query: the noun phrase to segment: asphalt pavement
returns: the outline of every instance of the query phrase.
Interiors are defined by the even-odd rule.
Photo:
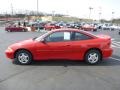
[[[7,47],[11,44],[19,41],[35,37],[41,35],[46,32],[5,32],[3,27],[0,27],[0,90],[120,90],[120,35],[118,35],[118,31],[100,30],[96,32],[92,32],[92,33],[97,34],[106,34],[111,36],[112,40],[112,46],[114,50],[112,57],[111,57],[107,59],[103,60],[103,62],[98,65],[93,65],[95,66],[88,65],[83,62],[73,61],[50,61],[34,62],[33,64],[29,65],[16,65],[12,63],[9,59],[5,57],[5,53],[4,52]]]

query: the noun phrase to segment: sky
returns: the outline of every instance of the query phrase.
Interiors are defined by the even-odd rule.
[[[66,14],[71,16],[75,16],[81,18],[89,18],[98,20],[99,19],[105,19],[109,20],[113,18],[120,18],[120,1],[118,0],[38,0],[39,1],[38,6],[39,4],[39,11],[41,12],[52,13],[54,11],[55,15],[57,13],[62,14]],[[37,9],[37,0],[6,0],[2,0],[0,4],[0,13],[11,13],[12,9],[11,11],[11,6],[13,7],[13,11],[14,13],[19,11],[32,10],[36,11]],[[90,7],[94,8],[91,11],[91,15],[90,12],[89,6]],[[111,13],[114,12],[113,14]],[[102,14],[99,14],[100,13]]]

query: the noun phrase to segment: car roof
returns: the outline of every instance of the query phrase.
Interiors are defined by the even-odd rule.
[[[78,29],[66,28],[62,28],[60,29],[56,29],[52,30],[52,32],[63,31],[79,31],[77,32],[82,31]]]
[[[97,38],[95,35],[89,32],[77,29],[67,28],[64,28],[60,29],[55,29],[49,32],[53,32],[66,31],[71,31],[80,32],[84,34],[88,35],[92,37]]]

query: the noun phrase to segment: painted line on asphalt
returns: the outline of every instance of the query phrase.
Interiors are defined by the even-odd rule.
[[[113,37],[111,40],[115,40]]]
[[[112,44],[111,47],[120,48],[120,45],[119,47]]]
[[[120,46],[120,44],[112,42],[112,44],[117,45],[115,46]]]
[[[112,41],[112,42],[120,44],[120,42],[116,41]]]
[[[120,59],[112,57],[109,57],[112,59],[118,61],[120,61]]]
[[[120,42],[116,41],[115,42],[113,38],[112,43],[111,47],[112,46],[113,47],[120,48]]]

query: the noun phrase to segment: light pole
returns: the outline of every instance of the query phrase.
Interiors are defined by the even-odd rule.
[[[52,16],[55,16],[55,11],[52,11]]]
[[[115,12],[112,12],[112,18],[111,22],[113,23],[114,16]]]
[[[91,19],[91,12],[93,8],[91,7],[89,7],[90,12],[89,13],[89,19]]]
[[[101,19],[101,14],[103,13],[99,12],[99,24]]]
[[[38,17],[39,9],[39,1],[37,0],[37,15]]]
[[[13,6],[11,2],[11,14],[13,17]]]

